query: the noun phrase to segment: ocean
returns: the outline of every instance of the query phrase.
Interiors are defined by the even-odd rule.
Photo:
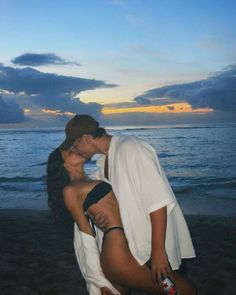
[[[178,201],[185,214],[194,214],[230,216],[236,216],[236,124],[197,124],[193,125],[183,125],[136,127],[124,126],[107,128],[108,134],[121,134],[137,136],[151,144],[156,151]],[[64,128],[43,129],[0,129],[0,208],[39,209],[47,209],[46,177],[46,167],[48,155],[64,140]],[[88,174],[96,169],[96,155],[85,165]]]

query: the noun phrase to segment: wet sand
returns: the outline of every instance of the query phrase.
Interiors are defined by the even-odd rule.
[[[48,211],[32,210],[13,210],[1,209],[0,215],[0,294],[5,295],[9,295],[13,294],[20,295],[87,295],[85,283],[80,273],[76,260],[73,247],[73,238],[71,234],[65,234],[57,230],[52,222]],[[190,230],[198,258],[188,261],[188,271],[190,279],[194,282],[198,289],[200,295],[218,295],[231,295],[236,294],[235,288],[236,266],[236,217],[216,217],[208,216],[188,215],[186,217]],[[131,295],[143,293],[133,291]]]

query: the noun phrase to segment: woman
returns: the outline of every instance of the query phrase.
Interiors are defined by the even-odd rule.
[[[63,190],[63,199],[56,202],[61,203],[61,208],[63,208],[63,202],[78,226],[81,232],[94,236],[94,232],[89,222],[101,209],[108,217],[106,225],[101,229],[104,233],[103,242],[100,257],[100,262],[105,275],[121,294],[125,294],[129,288],[133,288],[146,291],[157,294],[162,294],[163,290],[157,283],[152,281],[150,269],[145,265],[143,266],[139,265],[130,252],[122,224],[118,203],[110,185],[102,181],[95,181],[88,178],[84,171],[84,165],[87,160],[74,152],[68,151],[57,150],[57,167],[56,172],[60,180],[60,189]],[[195,294],[195,291],[191,284],[186,279],[176,272],[171,272],[168,276],[174,282],[181,294]],[[49,163],[48,170],[49,206],[52,208],[55,201],[50,194],[53,189],[53,185],[50,185],[50,176],[52,173]]]

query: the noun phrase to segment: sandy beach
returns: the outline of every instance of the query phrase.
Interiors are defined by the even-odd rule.
[[[50,218],[48,211],[2,209],[0,212],[0,225],[1,229],[0,240],[1,249],[0,278],[0,290],[2,295],[8,295],[13,294],[22,295],[35,294],[46,295],[83,295],[87,294],[85,283],[80,273],[75,257],[73,248],[72,237],[70,234],[66,235],[58,231],[53,224]],[[188,262],[188,270],[189,276],[198,288],[199,294],[204,295],[208,294],[231,295],[235,294],[236,260],[235,248],[236,242],[236,217],[216,217],[188,215],[186,217],[191,233],[197,254],[197,258]],[[133,291],[131,295],[143,293]]]

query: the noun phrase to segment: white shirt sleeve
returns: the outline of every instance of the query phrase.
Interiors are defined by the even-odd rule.
[[[90,295],[101,295],[100,287],[105,287],[109,288],[115,295],[118,294],[120,295],[119,291],[115,289],[113,285],[108,281],[103,273],[100,263],[100,254],[97,246],[96,239],[90,235],[80,231],[76,223],[74,223],[74,247],[76,256],[81,272],[83,276],[86,281],[87,288]]]
[[[142,198],[142,202],[145,212],[148,214],[161,208],[167,205],[167,214],[169,214],[176,204],[176,200],[173,192],[170,186],[166,176],[160,164],[155,151],[152,147],[146,144],[137,144],[134,151],[131,163],[133,179],[135,184],[141,193]]]

